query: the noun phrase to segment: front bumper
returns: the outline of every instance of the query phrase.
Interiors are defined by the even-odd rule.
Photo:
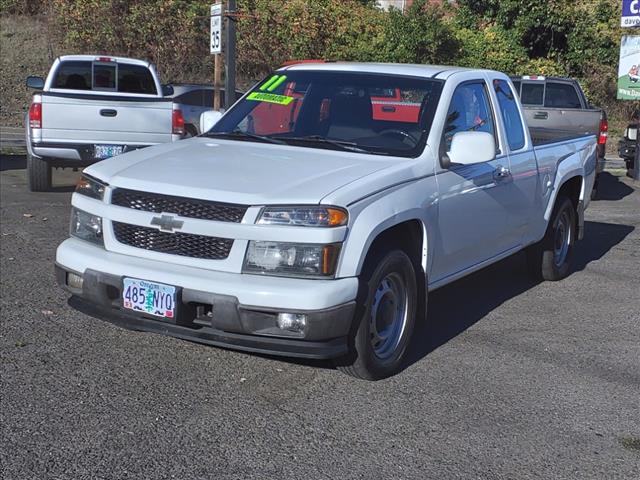
[[[92,316],[104,319],[131,329],[155,332],[207,344],[254,352],[296,357],[323,359],[339,357],[348,353],[347,340],[355,310],[355,289],[352,298],[349,293],[357,278],[327,281],[287,279],[215,272],[174,265],[168,265],[155,261],[108,252],[74,239],[69,239],[59,247],[56,266],[56,277],[59,284],[75,297],[69,303],[74,307]],[[161,319],[124,309],[122,305],[122,280],[125,276],[174,285],[178,288],[178,310],[175,320]],[[279,329],[276,322],[278,313],[298,313],[307,315],[307,326],[302,334]],[[67,282],[68,272],[83,276],[82,289],[71,287]],[[91,261],[84,255],[88,252],[94,255]],[[335,288],[341,288],[341,295],[335,296]],[[195,277],[197,273],[203,275],[208,281]],[[221,277],[222,281],[217,282],[215,277]],[[284,292],[289,295],[284,302]]]

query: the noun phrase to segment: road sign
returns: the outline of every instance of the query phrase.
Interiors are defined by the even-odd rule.
[[[617,98],[623,100],[640,100],[640,36],[623,36],[621,42],[618,78]]]
[[[210,16],[210,54],[218,54],[222,53],[222,4],[211,5]]]
[[[621,27],[636,27],[640,26],[640,0],[623,0],[621,22]]]

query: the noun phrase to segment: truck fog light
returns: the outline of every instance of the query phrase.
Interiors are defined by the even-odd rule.
[[[67,285],[72,288],[81,290],[83,286],[83,277],[74,273],[69,272],[68,274],[67,272]]]
[[[306,327],[307,317],[307,314],[283,313],[279,313],[277,319],[277,325],[280,329],[298,333],[303,333]]]

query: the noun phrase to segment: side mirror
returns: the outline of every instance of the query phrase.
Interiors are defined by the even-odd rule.
[[[171,85],[162,85],[162,94],[164,97],[171,96],[174,94],[174,87]]]
[[[494,136],[486,132],[477,132],[458,132],[453,136],[450,150],[447,154],[451,163],[466,165],[481,163],[490,161],[494,159],[496,155],[496,149]]]
[[[200,132],[203,133],[208,131],[215,126],[215,125],[223,115],[223,113],[219,111],[213,110],[209,110],[202,113],[200,117]]]
[[[26,80],[26,86],[29,88],[36,89],[40,90],[44,88],[45,83],[43,78],[38,76],[28,76]]]

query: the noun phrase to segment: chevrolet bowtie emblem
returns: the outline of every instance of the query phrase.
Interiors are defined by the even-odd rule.
[[[151,225],[158,226],[161,231],[172,232],[176,229],[182,228],[184,221],[175,220],[172,215],[162,215],[159,217],[153,217],[151,221]]]

